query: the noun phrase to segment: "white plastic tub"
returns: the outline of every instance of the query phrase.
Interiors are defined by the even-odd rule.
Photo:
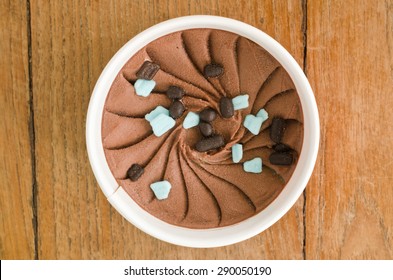
[[[193,247],[216,247],[232,244],[253,237],[268,228],[283,216],[293,205],[302,193],[311,175],[316,161],[319,144],[319,116],[314,96],[309,83],[302,70],[292,56],[277,42],[259,29],[239,21],[223,17],[199,15],[176,18],[160,23],[140,33],[125,44],[113,57],[104,69],[95,86],[90,102],[87,115],[86,134],[87,148],[90,162],[94,173],[99,185],[111,204],[130,222],[143,231],[161,240],[179,245]],[[238,34],[251,40],[260,45],[281,63],[291,77],[295,85],[301,101],[304,117],[304,137],[302,150],[295,170],[287,185],[280,194],[266,209],[254,216],[237,224],[225,227],[201,230],[178,227],[159,220],[144,210],[132,200],[126,192],[117,183],[110,170],[106,161],[101,140],[101,126],[103,109],[106,98],[113,81],[118,73],[127,61],[139,50],[147,44],[160,37],[174,32],[194,28],[209,28],[225,30]]]

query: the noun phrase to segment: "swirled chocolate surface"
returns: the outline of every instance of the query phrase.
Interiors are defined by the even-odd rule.
[[[108,165],[117,181],[140,206],[153,215],[171,224],[192,228],[211,228],[225,226],[237,223],[250,217],[261,211],[275,199],[285,186],[294,171],[303,140],[303,115],[298,95],[290,77],[280,64],[264,49],[250,40],[233,33],[211,29],[193,29],[167,35],[152,42],[138,52],[126,63],[113,82],[105,104],[102,125],[102,141]],[[181,99],[187,111],[175,121],[177,125],[160,137],[155,136],[149,123],[144,116],[159,105],[168,109],[172,101],[164,94],[171,85],[183,88],[187,94]],[[197,127],[185,129],[181,126],[188,111],[199,112],[209,106],[218,112],[218,116],[212,123],[215,133],[223,135],[226,143],[224,147],[210,152],[199,152],[195,150],[196,143],[203,137]],[[294,158],[293,164],[284,166],[270,163],[269,157],[274,151],[274,143],[268,135],[273,117],[285,118],[286,128],[281,143],[289,147]],[[146,59],[159,65],[160,69],[153,78],[157,85],[148,97],[137,96],[133,85],[137,79],[136,73]],[[222,96],[232,98],[241,94],[249,94],[249,107],[235,112],[235,116],[225,119],[219,115],[219,101]],[[256,114],[262,107],[268,112],[269,118],[264,122],[258,135],[251,134],[242,124],[247,114]],[[168,198],[164,200],[157,200],[149,186],[152,182],[168,180],[173,185]],[[263,171],[259,174],[244,172],[242,163],[256,157],[263,158]],[[205,78],[203,72],[204,66],[213,63],[220,64],[225,71],[218,77]],[[144,174],[135,182],[127,178],[127,170],[136,163],[144,167]],[[243,144],[244,154],[240,163],[233,163],[231,156],[231,147],[237,143]]]

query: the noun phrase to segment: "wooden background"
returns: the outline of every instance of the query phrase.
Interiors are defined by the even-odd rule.
[[[255,1],[223,0],[175,1],[97,1],[93,0],[47,1],[0,0],[0,179],[0,259],[393,259],[393,0],[359,1],[313,1],[309,0]],[[320,114],[321,130],[321,145],[316,167],[304,194],[284,217],[269,229],[249,240],[230,246],[213,249],[191,249],[165,243],[148,236],[127,222],[109,205],[94,178],[88,160],[85,145],[85,121],[89,98],[100,72],[115,52],[132,37],[149,26],[167,19],[190,14],[208,14],[224,16],[244,21],[266,32],[286,47],[304,69],[315,92]]]

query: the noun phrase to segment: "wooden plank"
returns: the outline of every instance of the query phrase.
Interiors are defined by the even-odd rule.
[[[30,118],[29,95],[28,37],[27,30],[28,23],[26,3],[22,1],[0,1],[0,8],[0,121],[0,154],[2,158],[0,162],[0,177],[2,181],[0,195],[0,259],[34,259],[35,255],[33,220],[33,190],[31,150],[29,131]]]
[[[302,258],[303,232],[303,202],[302,198],[284,218],[270,229],[258,236],[240,244],[217,249],[201,250],[179,247],[162,242],[145,234],[127,222],[111,207],[98,187],[89,166],[85,146],[85,118],[91,92],[102,69],[114,53],[126,42],[135,35],[151,25],[170,18],[192,14],[215,14],[242,20],[264,30],[277,39],[292,52],[299,62],[303,62],[302,23],[302,7],[300,1],[279,2],[263,1],[133,1],[127,3],[123,1],[52,1],[42,1],[32,2],[32,36],[35,108],[37,151],[37,180],[39,191],[39,227],[39,257],[45,259],[59,258],[72,259],[202,259],[209,258],[213,259]]]
[[[318,163],[310,186],[307,190],[306,242],[306,257],[312,259],[392,259],[393,255],[393,200],[392,178],[393,155],[390,151],[393,143],[392,137],[393,133],[391,110],[393,106],[393,1],[308,1],[307,73],[316,95],[321,117],[321,132],[322,140]]]

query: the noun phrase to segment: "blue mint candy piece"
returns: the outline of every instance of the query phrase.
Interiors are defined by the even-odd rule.
[[[138,79],[135,83],[134,85],[135,91],[138,96],[141,96],[146,97],[150,95],[156,84],[154,80],[150,80]]]
[[[171,184],[167,181],[165,180],[163,181],[159,181],[151,184],[150,187],[158,200],[162,200],[168,198],[169,193],[171,188]]]
[[[262,171],[262,159],[258,157],[257,157],[253,159],[245,162],[243,164],[243,168],[245,172],[254,173],[261,173]]]
[[[161,106],[157,106],[156,108],[149,113],[145,115],[145,119],[150,122],[159,115],[161,114],[165,114],[165,115],[169,116],[169,110]]]
[[[199,114],[197,114],[193,112],[189,112],[185,118],[183,122],[183,126],[186,130],[187,129],[194,127],[198,125],[200,121]]]
[[[257,117],[261,117],[263,120],[263,122],[267,120],[268,118],[268,112],[264,109],[260,109],[256,115]]]
[[[233,107],[234,105],[234,110],[238,110],[246,108],[249,106],[249,101],[248,103],[249,95],[247,94],[243,94],[245,95],[240,95],[232,99]]]
[[[262,126],[263,120],[261,117],[256,117],[253,115],[250,114],[246,116],[244,121],[243,124],[252,134],[257,135],[259,134],[261,126]]]
[[[161,114],[160,114],[151,121],[150,124],[153,130],[153,133],[158,137],[162,135],[175,126],[176,121],[172,118],[163,113]]]
[[[243,156],[243,145],[241,144],[236,144],[232,146],[232,159],[234,163],[239,163]]]

